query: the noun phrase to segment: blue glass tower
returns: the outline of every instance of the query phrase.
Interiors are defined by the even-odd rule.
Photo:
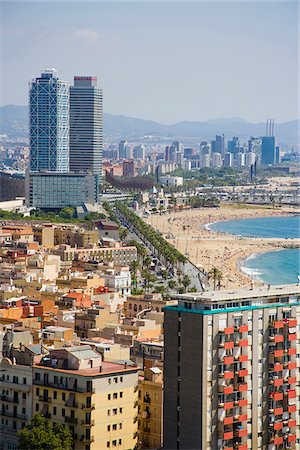
[[[29,89],[30,139],[30,171],[36,172],[40,171],[69,172],[69,83],[59,80],[55,69],[47,69],[42,72],[41,76],[30,82]]]
[[[275,150],[275,137],[273,136],[266,136],[262,137],[262,149],[261,153],[262,157],[262,161],[261,161],[263,165],[271,165],[275,164],[276,157]]]

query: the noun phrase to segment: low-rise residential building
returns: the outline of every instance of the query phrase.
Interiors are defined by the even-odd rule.
[[[121,266],[130,265],[132,261],[137,260],[137,251],[136,247],[132,246],[118,247],[103,247],[81,248],[77,248],[71,247],[67,245],[62,245],[53,250],[53,253],[60,256],[63,261],[72,261],[75,259],[86,261],[111,262],[115,265]]]
[[[123,296],[130,295],[131,291],[131,274],[128,266],[121,267],[111,268],[107,270],[104,276],[106,286]]]

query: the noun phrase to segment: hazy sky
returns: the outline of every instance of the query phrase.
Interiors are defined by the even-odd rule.
[[[39,75],[44,67],[55,67],[58,71],[60,78],[72,81],[73,75],[97,75],[104,92],[104,111],[114,114],[120,114],[169,123],[184,120],[204,120],[222,117],[240,117],[253,122],[265,121],[267,117],[274,117],[277,122],[292,120],[299,116],[297,109],[297,71],[298,11],[299,3],[286,0],[282,2],[175,2],[142,2],[138,3],[120,2],[68,2],[52,1],[26,2],[0,1],[1,15],[1,93],[0,104],[27,104],[28,80]]]

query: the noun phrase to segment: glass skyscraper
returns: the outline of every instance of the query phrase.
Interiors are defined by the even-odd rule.
[[[47,69],[42,72],[41,76],[31,81],[29,87],[30,140],[30,170],[33,172],[44,171],[65,172],[69,172],[69,83],[59,80],[55,69]]]
[[[76,172],[88,172],[98,177],[99,184],[101,182],[102,174],[103,133],[103,98],[102,91],[97,85],[97,77],[89,76],[74,76],[74,86],[70,86],[70,170]]]
[[[263,165],[271,165],[275,164],[276,159],[275,148],[275,137],[273,136],[265,136],[263,137],[262,138],[262,148],[261,153],[262,161],[261,161]]]

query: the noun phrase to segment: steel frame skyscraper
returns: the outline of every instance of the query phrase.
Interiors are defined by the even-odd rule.
[[[41,76],[31,81],[29,86],[30,128],[30,170],[34,172],[42,171],[69,172],[69,85],[66,81],[58,80],[56,69],[47,69],[42,72]]]
[[[102,173],[103,134],[103,96],[102,91],[97,85],[97,77],[89,76],[74,76],[74,86],[70,86],[70,170],[76,172],[88,172],[98,177],[98,183],[101,183]]]

